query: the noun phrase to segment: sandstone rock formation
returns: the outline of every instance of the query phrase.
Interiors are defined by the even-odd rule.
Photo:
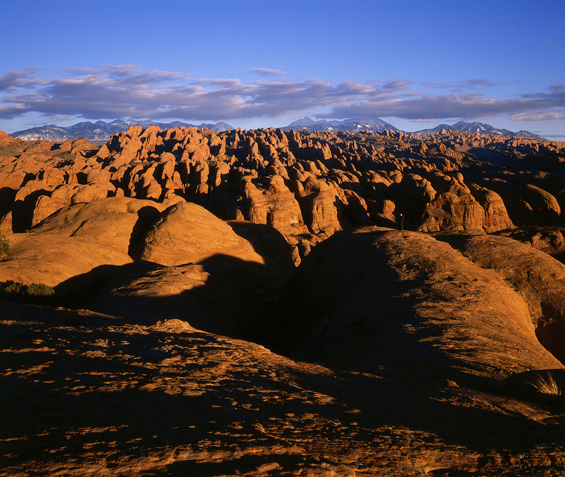
[[[165,205],[151,201],[126,198],[106,198],[106,199],[64,207],[52,214],[32,229],[35,234],[63,234],[70,237],[80,237],[93,239],[101,245],[110,246],[128,254],[133,254],[141,245],[142,235],[150,225],[158,219],[160,213],[165,210]]]
[[[445,240],[464,253],[467,258],[483,268],[496,270],[511,286],[521,294],[528,306],[531,319],[535,328],[536,336],[540,343],[563,363],[565,363],[565,265],[531,246],[517,242],[509,238],[496,236],[475,235],[439,235],[440,240]]]
[[[0,258],[0,475],[17,475],[387,475],[397,477],[430,475],[557,476],[565,472],[564,404],[565,374],[564,265],[555,259],[565,256],[562,216],[565,199],[562,165],[565,160],[564,144],[449,131],[423,137],[400,133],[309,133],[274,129],[216,132],[194,128],[131,127],[100,147],[81,140],[58,143],[16,140],[0,133],[0,231],[8,253]],[[10,293],[11,281],[51,285],[56,291],[47,306]]]
[[[1,302],[0,357],[4,413],[2,427],[4,472],[11,476],[34,472],[97,473],[101,475],[147,473],[202,475],[343,474],[414,476],[425,474],[532,475],[532,468],[541,475],[553,475],[565,468],[562,399],[536,391],[534,379],[551,377],[561,386],[565,385],[564,366],[536,341],[528,303],[494,272],[482,269],[446,244],[419,233],[367,228],[335,235],[317,248],[301,265],[289,290],[297,293],[295,301],[280,300],[301,315],[285,315],[284,327],[299,334],[293,343],[306,336],[297,352],[332,364],[323,366],[285,358],[259,345],[197,330],[190,321],[193,317],[224,319],[214,324],[235,324],[228,319],[232,299],[238,309],[247,299],[231,274],[222,275],[200,264],[174,267],[146,266],[145,275],[114,287],[114,303],[106,302],[115,314]]]
[[[92,272],[91,281],[113,275],[112,271],[101,267],[123,266],[133,261],[125,252],[98,242],[93,238],[70,237],[58,234],[40,234],[30,233],[7,235],[10,242],[10,250],[8,254],[0,263],[0,282],[5,282],[10,280],[27,284],[34,283],[42,283],[52,287],[58,286],[75,277]],[[79,289],[63,290],[63,295],[80,292],[89,287],[90,283],[81,283]]]
[[[137,126],[114,136],[101,148],[83,140],[61,143],[16,141],[4,135],[0,155],[0,194],[2,198],[0,229],[23,232],[63,207],[113,196],[153,200],[170,206],[185,200],[198,202],[224,219],[243,219],[272,226],[281,232],[302,256],[316,243],[305,238],[309,233],[326,237],[339,230],[371,224],[399,227],[398,218],[402,213],[405,227],[424,231],[457,230],[495,232],[532,224],[562,226],[560,198],[565,188],[557,171],[564,152],[562,144],[503,138],[451,131],[424,137],[397,134],[347,133],[301,133],[271,129],[249,131],[233,130],[218,134],[195,128],[177,128],[165,131],[153,126],[146,129]],[[542,172],[523,174],[525,163]]]
[[[315,250],[293,278],[280,305],[281,314],[286,317],[284,329],[277,330],[279,349],[303,359],[314,359],[325,363],[368,371],[385,368],[413,370],[415,363],[432,373],[464,379],[461,374],[503,377],[529,370],[533,367],[558,368],[563,366],[536,338],[536,327],[544,326],[538,316],[532,316],[523,297],[492,272],[479,267],[446,244],[427,235],[374,228],[360,228],[353,233],[337,234]],[[548,257],[548,261],[563,274],[565,267]],[[500,251],[492,256],[503,255]]]
[[[239,236],[224,222],[202,207],[192,203],[179,203],[164,211],[160,218],[147,230],[143,237],[139,255],[141,259],[167,266],[172,266],[191,263],[196,263],[219,254],[230,256],[242,260],[263,264],[262,258],[255,252],[250,244]]]

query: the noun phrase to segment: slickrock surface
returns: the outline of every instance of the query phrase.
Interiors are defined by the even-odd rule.
[[[1,475],[209,475],[409,476],[482,475],[559,476],[565,467],[564,409],[535,396],[526,398],[495,390],[496,381],[485,380],[481,387],[459,383],[415,365],[411,373],[385,369],[368,372],[345,371],[289,360],[257,345],[195,330],[187,322],[173,319],[145,325],[87,311],[42,308],[16,304],[3,306],[1,344],[3,410],[0,429]]]
[[[562,364],[537,341],[535,330],[544,320],[530,315],[526,300],[497,275],[474,264],[448,245],[421,233],[395,231],[370,227],[357,229],[354,233],[337,234],[326,242],[318,246],[293,277],[280,304],[280,324],[285,325],[274,335],[280,337],[280,348],[300,359],[317,360],[334,365],[369,371],[384,366],[411,372],[415,366],[430,374],[438,373],[458,380],[459,373],[502,378],[534,368],[559,368]],[[491,259],[500,266],[496,259],[514,246],[512,242],[504,248],[492,252]],[[565,266],[546,256],[558,272],[558,280],[565,272]],[[558,293],[561,285],[547,287]]]
[[[104,198],[106,199],[63,207],[42,221],[40,225],[33,228],[33,233],[38,234],[50,233],[55,234],[63,234],[71,237],[94,238],[97,243],[118,249],[126,254],[140,248],[142,235],[149,226],[156,221],[165,208],[164,204],[152,201],[127,198]]]
[[[166,210],[159,218],[145,233],[141,241],[140,259],[168,266],[172,266],[199,262],[219,254],[235,257],[247,261],[262,264],[262,259],[253,249],[250,243],[236,234],[227,224],[199,205],[190,203],[179,203]]]
[[[521,294],[528,306],[530,315],[538,340],[560,360],[565,363],[565,266],[542,252],[529,245],[525,245],[505,237],[478,235],[452,235],[442,234],[437,237],[446,241],[463,252],[466,257],[483,268],[495,270],[505,279],[508,284]]]
[[[561,143],[451,132],[422,137],[397,132],[340,134],[269,130],[215,132],[193,128],[132,127],[99,147],[80,139],[61,143],[15,140],[0,132],[0,436],[0,476],[62,475],[91,476],[173,475],[186,476],[560,476],[565,474],[565,278],[563,224],[565,146]],[[10,295],[10,281],[54,287],[54,297]]]
[[[108,266],[121,266],[132,263],[132,259],[125,253],[119,250],[97,242],[93,239],[85,239],[73,236],[69,237],[57,234],[20,234],[8,235],[11,244],[9,254],[0,263],[0,282],[11,280],[24,283],[42,283],[54,287],[76,277],[95,271],[103,272],[99,267]]]

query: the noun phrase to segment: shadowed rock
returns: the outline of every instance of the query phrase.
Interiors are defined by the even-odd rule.
[[[562,365],[537,341],[534,322],[524,299],[493,272],[479,267],[448,245],[424,234],[391,231],[375,228],[362,228],[350,233],[337,234],[314,251],[291,279],[287,292],[280,302],[281,316],[278,323],[285,326],[277,331],[279,345],[288,350],[294,350],[295,356],[362,370],[373,370],[383,366],[408,370],[421,367],[429,372],[452,375],[461,371],[473,375],[502,377],[536,367],[557,368]]]

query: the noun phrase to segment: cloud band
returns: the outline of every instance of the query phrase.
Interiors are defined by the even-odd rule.
[[[68,68],[56,70],[36,69],[9,72],[0,77],[0,118],[7,120],[18,118],[27,113],[37,113],[50,117],[61,115],[92,119],[127,117],[160,119],[173,118],[188,120],[229,120],[279,116],[315,108],[326,110],[319,117],[340,118],[366,116],[396,117],[416,121],[424,121],[437,118],[484,119],[505,113],[513,120],[561,120],[565,118],[565,85],[552,85],[547,91],[525,94],[511,98],[489,98],[476,91],[476,87],[489,87],[497,85],[487,80],[473,79],[451,87],[455,90],[446,94],[430,94],[430,85],[402,80],[385,82],[371,81],[364,83],[349,81],[336,85],[319,79],[242,82],[238,79],[218,79],[198,78],[178,72],[144,70],[135,65],[104,65],[97,68]],[[287,74],[281,71],[262,68],[249,68],[262,76],[282,76]],[[445,84],[434,88],[446,88]]]

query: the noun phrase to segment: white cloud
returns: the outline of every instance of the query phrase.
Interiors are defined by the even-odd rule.
[[[517,114],[513,114],[509,116],[509,119],[516,121],[536,121],[559,120],[565,120],[565,111],[554,111],[538,112],[532,111],[534,112],[529,112]]]
[[[262,76],[288,76],[288,73],[285,72],[277,69],[259,68],[249,68],[249,70]]]
[[[299,81],[280,79],[250,81],[246,83],[236,78],[199,78],[186,73],[142,69],[137,65],[103,65],[97,68],[34,69],[9,72],[0,77],[0,119],[11,120],[32,112],[50,118],[62,116],[86,119],[112,119],[122,117],[193,120],[228,120],[267,117],[272,118],[290,114],[302,115],[307,110],[326,110],[324,117],[341,118],[360,116],[395,117],[413,121],[427,121],[453,119],[485,119],[504,114],[515,120],[563,120],[565,116],[565,85],[552,85],[547,91],[525,94],[510,99],[486,96],[477,89],[498,85],[486,79],[471,79],[463,83],[451,86],[451,91],[444,94],[429,94],[429,85],[407,80],[357,82],[350,79],[336,85],[318,78],[310,78]],[[249,69],[265,76],[284,76],[285,72],[264,68]]]

